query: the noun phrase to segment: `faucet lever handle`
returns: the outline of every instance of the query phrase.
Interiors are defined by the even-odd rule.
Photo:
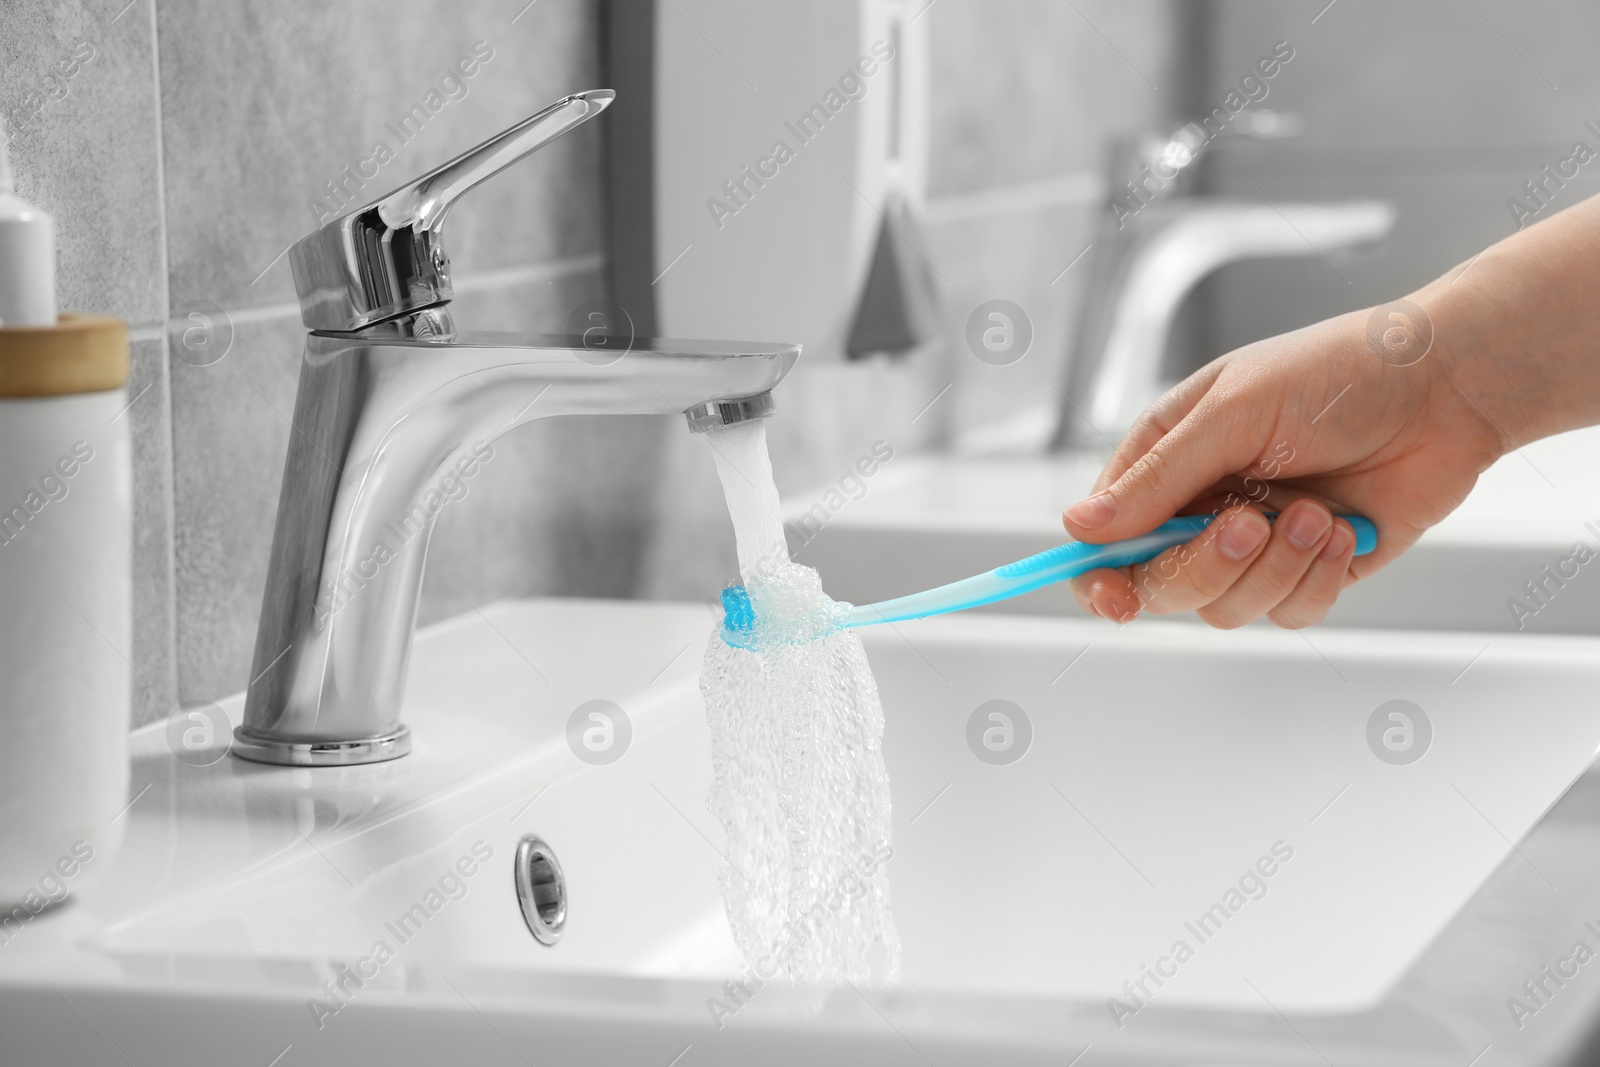
[[[380,199],[374,205],[386,223],[395,228],[410,226],[422,229],[437,229],[451,206],[467,191],[603,111],[615,98],[614,90],[600,89],[569,95]]]
[[[603,111],[615,98],[614,90],[600,89],[569,95],[374,202],[329,221],[291,247],[289,255],[305,325],[314,331],[349,332],[450,300],[454,293],[440,230],[449,209],[465,192]]]

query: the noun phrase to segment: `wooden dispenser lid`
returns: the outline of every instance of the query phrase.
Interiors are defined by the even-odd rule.
[[[129,364],[126,322],[109,316],[63,313],[55,326],[0,326],[0,398],[41,397],[105,391],[120,388],[126,384]]]

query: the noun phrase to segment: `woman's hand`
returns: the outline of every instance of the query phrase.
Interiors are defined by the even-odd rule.
[[[1248,346],[1215,361],[1170,391],[1139,418],[1085,500],[1065,510],[1064,525],[1078,539],[1100,543],[1142,534],[1176,514],[1219,513],[1205,534],[1142,565],[1093,571],[1072,581],[1073,592],[1084,609],[1114,621],[1127,622],[1144,610],[1160,614],[1192,610],[1213,627],[1232,628],[1266,616],[1279,626],[1295,629],[1321,621],[1343,587],[1385,566],[1458,505],[1508,444],[1474,400],[1458,388],[1426,314],[1414,304],[1399,302],[1418,314],[1361,311]],[[1380,533],[1376,552],[1353,561],[1354,534],[1338,513],[1360,513],[1372,519]],[[1273,525],[1261,513],[1280,512]]]

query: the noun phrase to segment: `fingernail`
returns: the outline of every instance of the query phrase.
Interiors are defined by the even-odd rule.
[[[1073,524],[1089,530],[1104,525],[1112,520],[1116,514],[1115,502],[1109,492],[1101,492],[1068,508],[1064,516]]]
[[[1302,550],[1311,550],[1327,531],[1332,522],[1331,516],[1324,508],[1313,505],[1306,505],[1296,509],[1294,514],[1288,522],[1286,531],[1288,539],[1293,546]]]
[[[1259,513],[1247,509],[1236,514],[1226,525],[1219,536],[1219,548],[1225,558],[1234,562],[1243,560],[1252,554],[1264,539],[1269,529],[1268,525]]]
[[[1330,561],[1338,559],[1352,547],[1354,535],[1350,529],[1342,525],[1336,525],[1335,529],[1320,554],[1321,559]]]

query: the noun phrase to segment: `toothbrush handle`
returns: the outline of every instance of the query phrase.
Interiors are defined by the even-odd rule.
[[[853,607],[842,625],[846,628],[883,622],[897,622],[966,609],[1018,596],[1098,568],[1125,566],[1151,560],[1168,549],[1190,541],[1209,526],[1215,516],[1180,516],[1139,537],[1105,544],[1069,542],[983,574],[880,603]],[[1356,533],[1355,555],[1365,555],[1376,549],[1377,527],[1363,516],[1342,515]],[[1276,513],[1266,515],[1270,522]]]

